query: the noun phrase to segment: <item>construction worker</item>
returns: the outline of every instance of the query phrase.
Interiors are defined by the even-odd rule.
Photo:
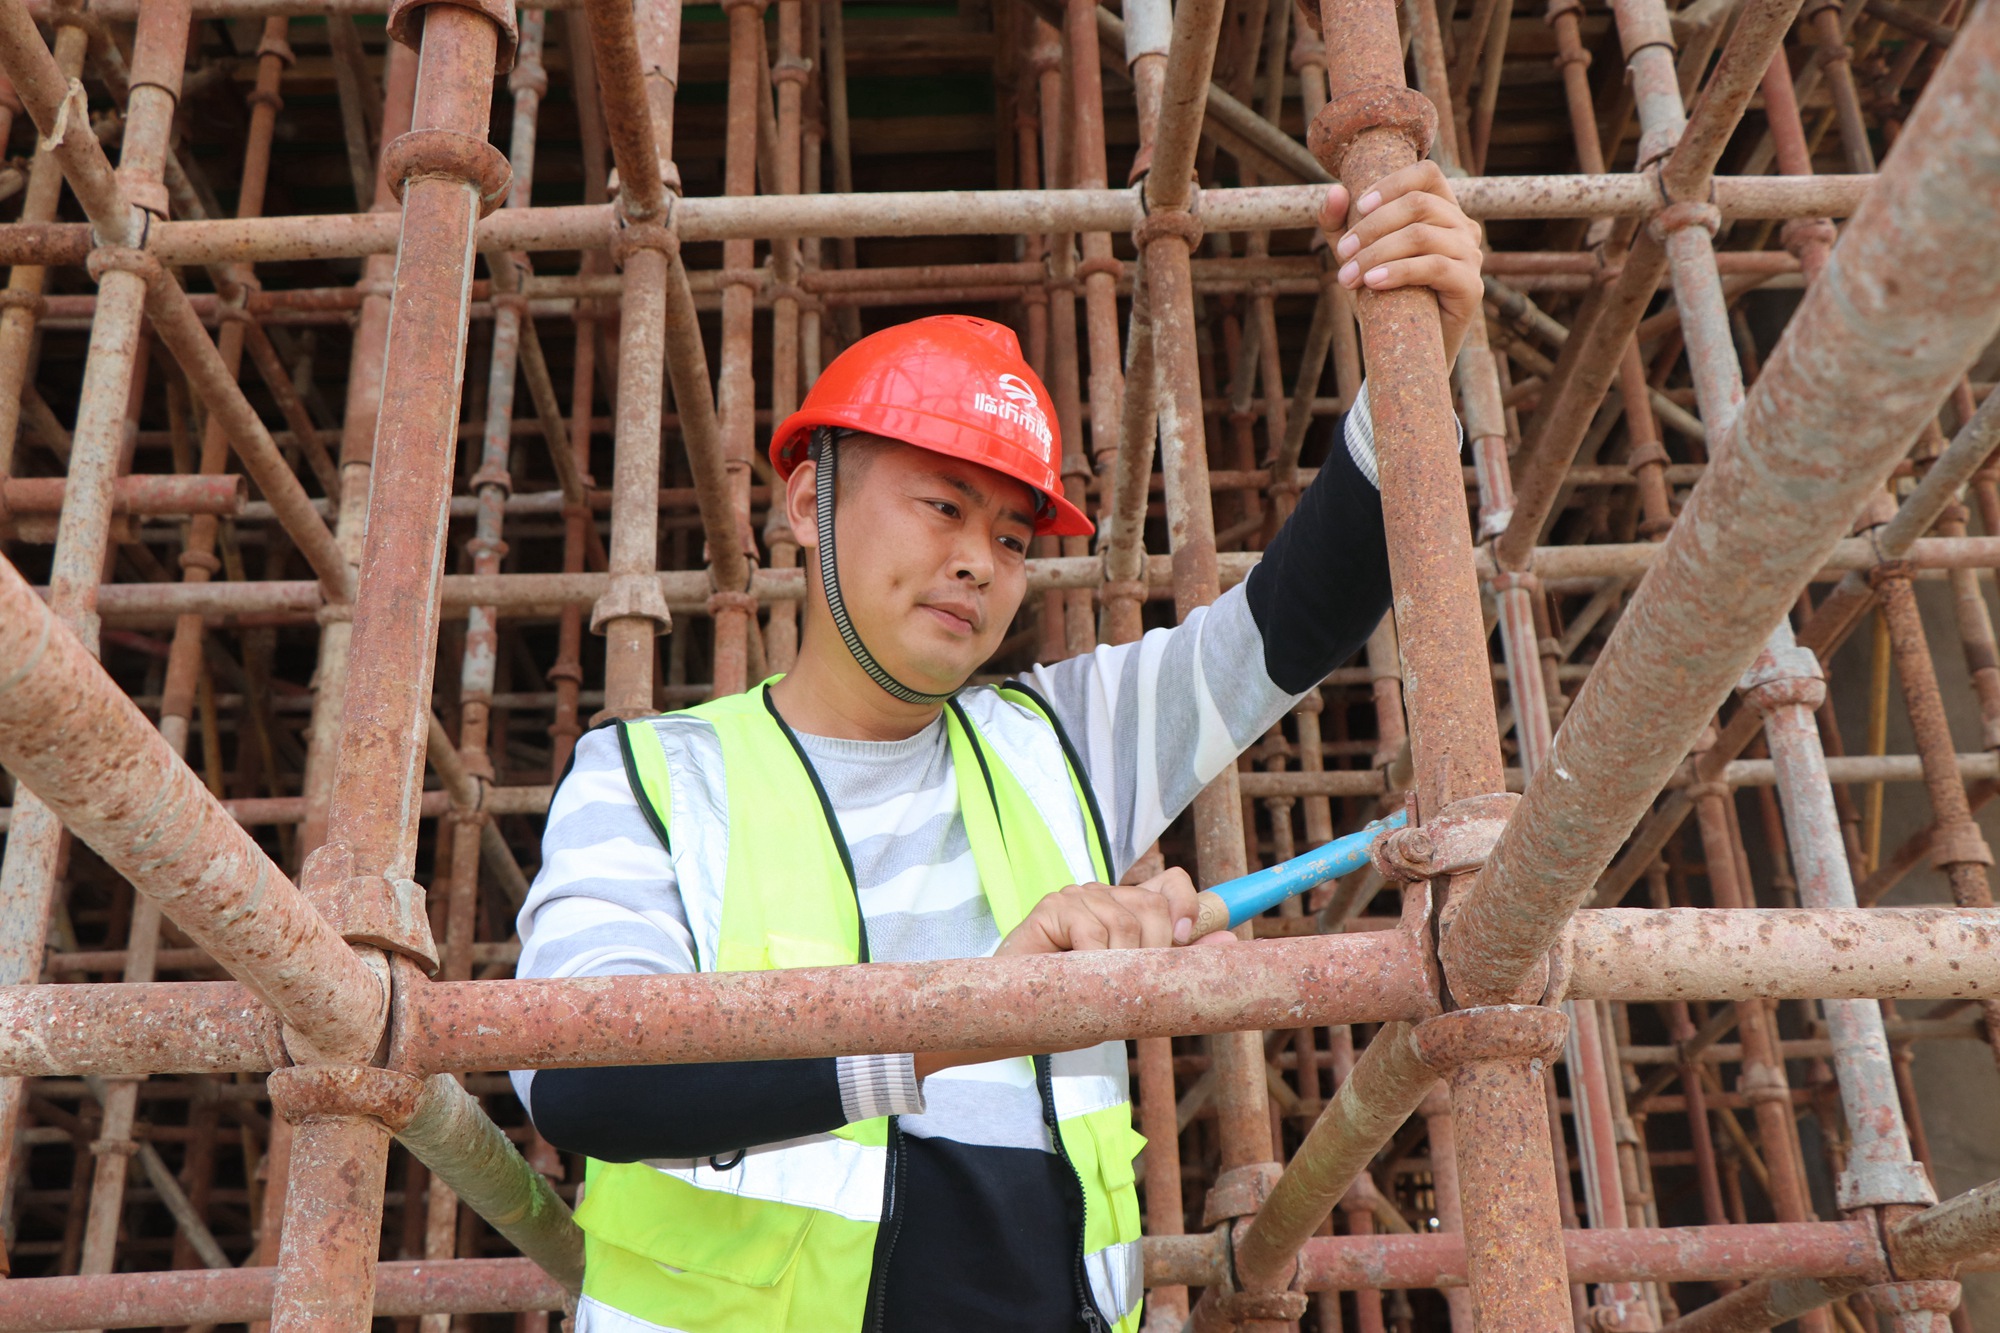
[[[1364,387],[1317,476],[1247,582],[1172,628],[1033,670],[1019,685],[967,686],[1003,640],[1024,600],[1028,544],[1037,534],[1090,535],[1094,524],[1062,496],[1053,404],[1003,325],[949,314],[887,329],[860,340],[832,362],[770,443],[786,515],[808,557],[802,634],[794,670],[745,694],[585,734],[549,808],[543,865],[519,918],[522,977],[747,970],[1185,944],[1196,914],[1193,885],[1179,868],[1124,887],[1119,879],[1199,791],[1365,640],[1390,603],[1384,529]],[[1124,1042],[1077,1051],[900,1055],[519,1072],[515,1086],[548,1141],[592,1159],[577,1219],[588,1239],[579,1329],[698,1333],[1137,1330],[1143,1280]],[[1438,294],[1448,357],[1480,313],[1480,237],[1431,163],[1381,181],[1334,247],[1348,288],[1430,287]],[[1343,223],[1349,198],[1333,186],[1325,217]]]

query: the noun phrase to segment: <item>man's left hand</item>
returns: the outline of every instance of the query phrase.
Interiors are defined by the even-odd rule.
[[[1435,162],[1424,160],[1384,177],[1350,206],[1349,192],[1343,184],[1331,185],[1319,219],[1340,264],[1336,278],[1351,291],[1387,291],[1405,287],[1428,287],[1437,295],[1447,364],[1454,360],[1473,320],[1482,318],[1482,229],[1460,209],[1447,178]]]

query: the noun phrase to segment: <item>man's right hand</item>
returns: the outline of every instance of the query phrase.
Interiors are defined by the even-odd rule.
[[[1071,886],[1044,897],[996,949],[994,957],[1003,957],[1116,948],[1164,947],[1187,943],[1198,913],[1195,887],[1184,869],[1170,868],[1136,886],[1114,886],[1097,883]],[[921,1053],[914,1057],[918,1079],[945,1068],[1038,1053],[1024,1050],[996,1049],[988,1050]],[[1236,936],[1219,930],[1192,942],[1199,945],[1234,944]]]
[[[1191,935],[1198,914],[1197,891],[1186,871],[1174,866],[1140,884],[1115,886],[1098,883],[1073,885],[1044,897],[1002,942],[994,955],[999,957],[1084,950],[1165,947],[1193,942],[1207,944],[1234,940],[1226,930],[1192,942]]]

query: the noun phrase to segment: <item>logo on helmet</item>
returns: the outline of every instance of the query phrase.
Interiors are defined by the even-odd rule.
[[[1009,372],[1000,376],[998,381],[1001,393],[1014,402],[1027,405],[1039,406],[1035,391],[1020,377]]]
[[[998,396],[984,392],[974,392],[973,410],[994,416],[1023,428],[1041,444],[1043,461],[1047,461],[1049,451],[1053,443],[1053,434],[1035,391],[1021,376],[1004,372],[997,379]]]

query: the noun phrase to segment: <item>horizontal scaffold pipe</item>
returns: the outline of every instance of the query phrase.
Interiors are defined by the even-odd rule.
[[[314,581],[285,581],[195,583],[113,583],[100,588],[99,613],[107,625],[151,623],[183,615],[317,615],[326,604]],[[446,617],[463,616],[471,606],[491,606],[500,615],[552,614],[566,606],[590,606],[609,588],[609,574],[583,572],[444,576],[441,607]],[[1627,578],[1648,572],[1663,548],[1654,542],[1537,548],[1532,567],[1543,581]],[[2000,564],[2000,537],[1925,538],[1914,543],[1905,558],[1918,570],[1989,569]],[[1095,588],[1103,579],[1103,562],[1095,556],[1033,558],[1028,561],[1028,592]],[[662,571],[658,576],[664,598],[675,615],[705,615],[712,586],[706,571]],[[1816,574],[1823,578],[1874,567],[1879,557],[1867,538],[1837,542]],[[797,600],[806,595],[803,570],[757,569],[751,591],[762,602]],[[1253,552],[1222,552],[1218,557],[1219,580],[1225,589],[1244,580],[1261,556]],[[1150,587],[1164,594],[1172,588],[1171,557],[1149,556],[1145,573]],[[1478,560],[1481,577],[1491,578],[1492,568],[1483,551]]]
[[[1418,1019],[1435,1010],[1421,947],[1407,932],[1387,931],[1172,950],[1118,950],[1030,957],[801,969],[773,972],[434,983],[405,997],[391,1051],[391,1063],[412,1073],[806,1057],[837,1052],[897,1052],[1003,1047],[1062,1051],[1114,1038]],[[0,988],[0,1073],[229,1072],[268,1068],[270,1017],[246,1007],[247,993],[229,983]]]
[[[277,1268],[254,1267],[237,1269],[189,1270],[12,1280],[0,1284],[0,1326],[18,1333],[86,1327],[102,1329],[250,1323],[269,1319]],[[383,1262],[376,1268],[373,1309],[377,1317],[506,1313],[563,1309],[566,1292],[537,1266],[526,1259],[465,1259],[442,1262]]]
[[[1142,215],[1136,191],[1108,190],[893,191],[839,195],[698,197],[681,200],[674,208],[675,227],[684,242],[795,237],[843,238],[1041,233],[1130,232]],[[152,228],[149,252],[163,264],[191,266],[361,257],[395,251],[401,216],[394,212],[158,222]],[[1468,177],[1452,187],[1468,214],[1484,220],[1650,216],[1660,205],[1657,190],[1644,175]],[[1874,182],[1871,176],[1717,178],[1714,201],[1725,218],[1765,220],[1848,215],[1858,207]],[[616,226],[610,204],[497,210],[479,224],[476,243],[483,252],[541,252],[601,248],[610,244]],[[1303,185],[1216,189],[1201,192],[1198,211],[1206,232],[1313,229],[1326,187]],[[16,224],[0,225],[0,264],[83,265],[92,247],[87,224]]]
[[[1578,913],[1566,935],[1567,997],[1641,1003],[1700,999],[1989,998],[2000,996],[2000,912],[1951,908],[1729,909],[1591,909]]]
[[[1381,768],[1308,771],[1252,771],[1241,774],[1240,787],[1245,798],[1380,797],[1389,794],[1389,784]],[[1830,780],[1841,783],[1918,782],[1925,779],[1920,755],[1838,755],[1825,761]],[[229,799],[221,804],[238,822],[250,826],[298,824],[306,817],[303,796]],[[548,784],[486,786],[481,808],[489,814],[546,814],[554,788]],[[1722,767],[1721,780],[1731,787],[1775,787],[1775,763],[1767,759],[1733,761]],[[1987,751],[1956,755],[1960,777],[1967,781],[2000,781],[2000,753]],[[421,813],[424,818],[440,818],[453,810],[449,794],[433,789],[422,794]],[[1667,783],[1670,790],[1691,786],[1699,780],[1685,768]],[[1507,790],[1521,791],[1525,778],[1521,769],[1506,769]],[[12,809],[0,806],[0,834],[9,829]],[[690,686],[696,699],[707,697],[708,686]]]
[[[1565,1232],[1568,1272],[1575,1281],[1727,1282],[1766,1276],[1883,1279],[1886,1272],[1872,1222],[1862,1221]],[[245,1323],[268,1317],[275,1270],[267,1267],[18,1279],[0,1285],[0,1326],[27,1333],[86,1325],[100,1328]],[[558,1310],[564,1305],[562,1289],[527,1260],[458,1259],[427,1262],[385,1262],[378,1268],[373,1312],[379,1317]],[[1301,1276],[1306,1290],[1447,1288],[1464,1285],[1466,1264],[1462,1237],[1447,1234],[1316,1237],[1303,1247]],[[1221,1240],[1212,1234],[1144,1239],[1145,1283],[1149,1285],[1218,1285],[1225,1260]]]
[[[1424,951],[1406,931],[1392,930],[1261,940],[1217,949],[1133,950],[754,972],[435,983],[404,996],[390,1053],[392,1066],[414,1074],[992,1048],[1061,1050],[1110,1039],[1421,1019],[1436,1008]],[[2000,919],[1970,910],[1909,908],[1833,910],[1585,910],[1571,924],[1563,956],[1568,997],[1638,1002],[1701,998],[1847,998],[1950,999],[2000,996]],[[0,1074],[39,1077],[103,1074],[255,1072],[273,1067],[277,1021],[234,982],[0,987]]]

